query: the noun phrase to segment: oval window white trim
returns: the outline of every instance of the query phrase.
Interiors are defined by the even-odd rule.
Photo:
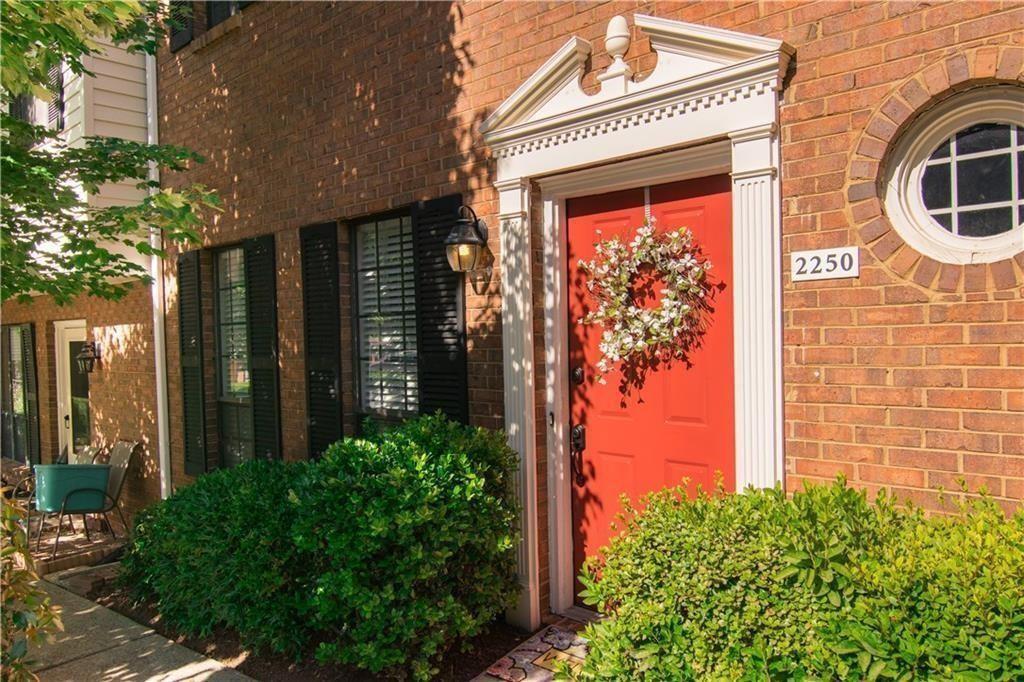
[[[988,263],[1012,257],[1024,250],[1024,229],[1016,228],[1000,234],[987,237],[966,237],[955,235],[938,225],[924,206],[921,189],[921,181],[928,159],[940,144],[959,131],[980,123],[1002,123],[1024,127],[1024,89],[1012,86],[995,86],[976,89],[954,97],[922,115],[901,138],[895,148],[887,168],[883,202],[890,222],[907,244],[923,254],[941,262],[957,264]]]

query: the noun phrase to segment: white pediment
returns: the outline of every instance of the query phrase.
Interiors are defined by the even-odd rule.
[[[717,95],[748,86],[777,90],[793,50],[782,41],[635,13],[633,21],[650,39],[658,63],[650,73],[634,76],[622,58],[629,46],[629,34],[623,16],[612,18],[605,44],[614,62],[597,77],[601,88],[594,94],[584,93],[581,84],[585,64],[592,51],[590,42],[573,36],[485,120],[480,128],[486,139],[495,149],[547,134],[565,133],[587,121],[613,121],[618,114],[636,115],[651,111],[652,103],[680,102],[688,96]]]

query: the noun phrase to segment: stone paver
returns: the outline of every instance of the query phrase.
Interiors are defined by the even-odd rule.
[[[163,682],[194,681],[239,682],[251,679],[217,662],[169,640],[151,629],[44,580],[43,585],[53,601],[63,608],[64,630],[50,642],[33,648],[29,654],[41,682],[78,682],[84,680],[99,682]]]

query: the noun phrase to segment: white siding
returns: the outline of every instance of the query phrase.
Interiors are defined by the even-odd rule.
[[[76,103],[75,123],[81,120],[80,135],[114,137],[137,142],[147,142],[146,76],[144,55],[130,53],[101,40],[105,53],[87,58],[86,66],[94,75],[85,79],[84,86],[79,82],[80,95]],[[90,204],[97,207],[106,207],[138,203],[145,197],[145,192],[134,186],[141,179],[106,185],[89,197]],[[124,254],[140,265],[148,265],[148,258],[119,244],[110,249]]]

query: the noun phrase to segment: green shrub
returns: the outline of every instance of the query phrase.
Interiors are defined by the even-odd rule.
[[[332,446],[296,489],[296,543],[306,552],[316,556],[318,564],[311,617],[321,630],[336,634],[318,647],[319,658],[364,666],[375,672],[398,666],[409,668],[417,678],[430,677],[430,662],[451,642],[473,636],[511,603],[515,595],[516,507],[513,486],[516,458],[499,433],[462,427],[441,417],[425,417],[368,440],[348,439]]]
[[[918,512],[897,508],[884,496],[873,503],[841,482],[810,488],[787,497],[778,489],[686,499],[681,489],[662,491],[647,498],[641,512],[628,508],[625,533],[612,540],[601,561],[591,561],[584,570],[585,599],[609,617],[588,627],[590,651],[578,678],[659,680],[800,678],[823,679],[1021,679],[1024,665],[1024,513],[1008,520],[991,501],[974,502],[960,516],[927,518]]]
[[[347,439],[332,446],[321,460],[306,463],[252,462],[199,477],[197,482],[140,514],[123,565],[123,578],[141,598],[154,599],[164,619],[184,632],[203,635],[219,624],[237,630],[246,645],[299,655],[317,646],[317,656],[379,671],[401,668],[422,679],[431,675],[431,661],[456,641],[475,635],[513,601],[515,594],[516,509],[512,484],[517,460],[499,433],[465,427],[438,416],[420,418],[368,439]]]
[[[186,633],[205,636],[219,625],[236,630],[247,644],[283,652],[298,652],[311,635],[305,621],[311,568],[308,561],[290,539],[294,511],[288,496],[306,465],[296,463],[254,461],[203,475],[170,497],[137,514],[130,543],[122,563],[122,579],[139,597],[153,599],[164,619]]]

